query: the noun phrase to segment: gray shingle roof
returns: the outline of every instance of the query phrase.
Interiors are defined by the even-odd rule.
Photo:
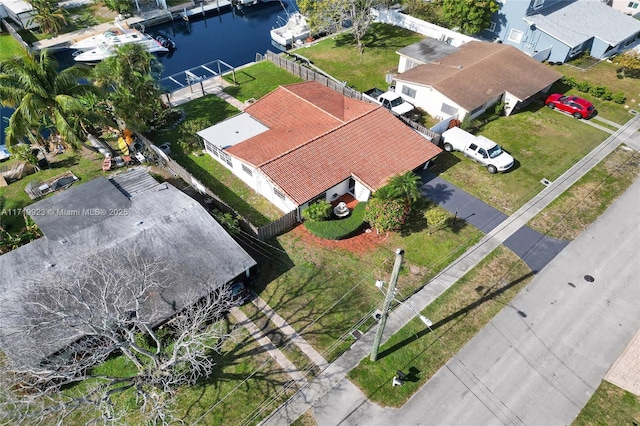
[[[525,100],[559,79],[563,76],[558,72],[530,57],[511,45],[473,41],[462,46],[452,54],[442,58],[440,62],[420,65],[396,76],[396,80],[432,87],[467,110],[470,111],[508,91],[520,100]]]
[[[397,51],[398,54],[411,58],[413,60],[423,63],[434,62],[456,51],[458,48],[441,41],[431,38],[426,38],[418,42],[405,47]]]
[[[186,300],[186,294],[203,294],[234,279],[256,263],[210,215],[200,204],[169,184],[163,183],[138,194],[130,200],[117,190],[127,203],[127,210],[118,214],[104,215],[101,220],[78,218],[85,226],[62,225],[66,231],[63,239],[41,238],[17,249],[0,256],[0,297],[3,302],[0,306],[0,344],[7,355],[14,360],[26,363],[34,363],[64,347],[79,336],[69,329],[48,330],[28,335],[13,335],[10,330],[20,326],[20,317],[7,316],[30,295],[28,283],[45,280],[57,271],[67,270],[86,257],[115,250],[125,250],[134,246],[140,255],[164,260],[172,264],[173,285],[158,294],[147,303],[154,304],[155,320],[168,318],[193,300]],[[114,184],[105,178],[98,178],[49,198],[51,205],[64,207],[66,201],[80,208],[90,208],[106,194],[108,200],[122,200],[113,192]],[[56,237],[55,220],[46,219],[45,225]]]
[[[626,15],[621,12],[610,7],[598,0],[579,0],[575,1],[563,1],[542,9],[537,13],[523,18],[530,25],[534,24],[536,28],[554,37],[571,47],[577,46],[593,37],[597,37],[612,46],[616,45],[640,31],[640,21]]]

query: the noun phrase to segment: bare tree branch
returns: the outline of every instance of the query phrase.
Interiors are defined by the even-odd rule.
[[[124,414],[124,407],[118,403],[118,395],[134,392],[141,413],[151,422],[165,424],[175,421],[171,409],[176,388],[210,376],[215,368],[214,355],[233,333],[228,331],[221,320],[234,304],[229,286],[203,277],[200,291],[190,290],[175,296],[185,277],[176,274],[177,268],[132,249],[126,252],[115,252],[93,256],[72,268],[47,275],[47,281],[32,282],[27,297],[3,320],[3,324],[14,324],[15,336],[23,335],[41,343],[38,348],[42,363],[27,363],[5,358],[0,365],[0,423],[18,423],[43,424],[61,423],[73,412],[84,411],[100,422],[117,422]],[[110,357],[123,354],[130,363],[124,372],[97,368]]]

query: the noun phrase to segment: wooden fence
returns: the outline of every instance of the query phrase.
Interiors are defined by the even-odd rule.
[[[169,157],[156,155],[158,162],[162,163],[176,175],[194,188],[201,194],[207,197],[206,203],[211,205],[216,209],[224,213],[228,213],[237,218],[241,229],[262,241],[265,241],[288,231],[300,222],[297,210],[288,213],[276,220],[266,225],[259,227],[255,225],[230,206],[177,162]],[[139,139],[153,152],[151,147],[152,143],[140,133],[135,132]]]
[[[266,51],[265,58],[273,63],[277,66],[286,70],[290,73],[299,77],[307,81],[316,81],[348,97],[362,101],[371,102],[369,99],[363,97],[362,93],[333,78],[318,72],[304,65],[305,58],[297,57],[302,60],[302,64],[286,58],[270,51]],[[436,133],[419,123],[403,116],[398,116],[402,121],[424,136],[433,143],[438,145],[440,141],[440,134]],[[296,58],[296,54],[291,54]]]

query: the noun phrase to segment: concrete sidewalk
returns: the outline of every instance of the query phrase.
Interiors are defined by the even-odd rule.
[[[531,219],[622,143],[635,135],[640,127],[640,117],[635,116],[612,135],[508,218],[493,229],[477,244],[457,259],[431,281],[421,290],[413,295],[407,302],[418,310],[422,310],[448,289],[453,284],[517,231]],[[349,383],[342,383],[349,371],[357,366],[363,358],[369,354],[374,338],[374,331],[365,334],[347,351],[260,424],[277,426],[291,423],[313,406],[319,409],[323,407],[332,412],[326,414],[331,418],[347,418],[356,405],[367,404],[365,397],[357,388]],[[387,340],[410,321],[415,315],[407,306],[402,305],[389,315],[382,342]],[[337,385],[342,393],[339,405],[326,405],[319,401]]]

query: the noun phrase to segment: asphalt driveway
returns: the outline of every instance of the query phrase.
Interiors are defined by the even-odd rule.
[[[488,233],[509,217],[508,216],[445,180],[428,171],[424,171],[421,176],[423,184],[421,188],[422,194],[428,199],[444,208],[451,213],[482,231]],[[569,242],[544,235],[524,225],[504,241],[504,245],[518,255],[529,267],[535,273],[539,272],[566,247]]]

